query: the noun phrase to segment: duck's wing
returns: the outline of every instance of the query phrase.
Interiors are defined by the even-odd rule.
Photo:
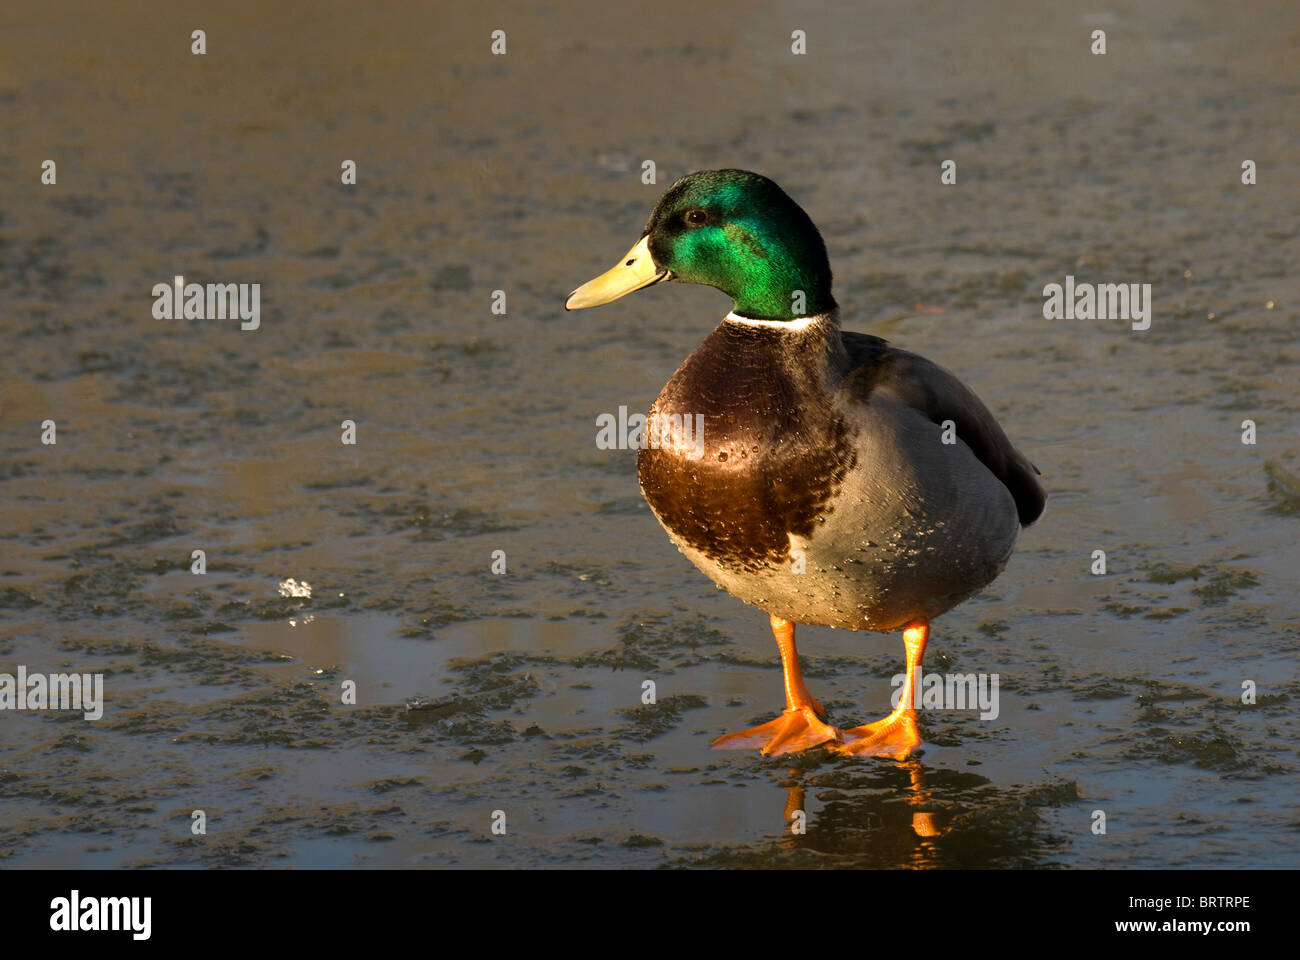
[[[1037,479],[1038,469],[1013,446],[993,416],[977,396],[954,375],[942,367],[920,356],[894,348],[880,337],[844,331],[841,336],[851,364],[845,374],[845,382],[854,397],[865,404],[873,394],[883,393],[923,413],[937,425],[948,419],[954,422],[957,434],[1013,496],[1021,524],[1027,526],[1037,520],[1044,508],[1046,495]]]

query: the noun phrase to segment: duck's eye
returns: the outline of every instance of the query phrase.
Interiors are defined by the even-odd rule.
[[[707,222],[708,216],[704,210],[698,209],[694,209],[687,212],[685,216],[686,222],[693,226],[700,226]]]

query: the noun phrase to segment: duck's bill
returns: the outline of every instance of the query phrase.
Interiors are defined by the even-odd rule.
[[[670,278],[670,271],[656,267],[648,247],[648,235],[640,240],[619,262],[616,266],[573,291],[566,300],[565,310],[573,310],[603,305],[635,291]]]

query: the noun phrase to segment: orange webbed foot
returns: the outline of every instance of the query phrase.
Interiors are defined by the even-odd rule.
[[[810,704],[786,710],[777,718],[765,724],[718,738],[712,744],[713,749],[746,749],[759,748],[764,755],[777,756],[813,748],[829,742],[839,742],[840,730],[822,721],[813,706]]]
[[[904,760],[921,752],[922,744],[914,709],[896,711],[879,721],[843,731],[843,742],[833,747],[839,753],[858,756],[876,756]]]

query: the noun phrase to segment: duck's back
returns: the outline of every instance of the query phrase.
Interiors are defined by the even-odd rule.
[[[846,378],[846,387],[856,400],[869,402],[873,395],[885,392],[924,414],[936,425],[952,420],[957,435],[1014,497],[1021,526],[1027,526],[1037,520],[1045,506],[1046,496],[1037,478],[1038,472],[1031,462],[1015,448],[989,410],[970,389],[948,370],[920,356],[892,347],[880,337],[844,331],[841,336],[850,365]]]

